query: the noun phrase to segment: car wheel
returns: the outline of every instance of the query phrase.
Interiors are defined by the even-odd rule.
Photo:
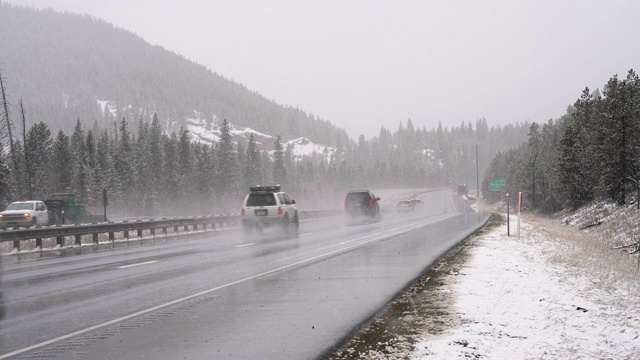
[[[291,223],[292,231],[290,235],[293,237],[298,237],[299,233],[299,220],[297,215],[296,215],[293,222]]]
[[[31,225],[28,227],[36,227],[37,225],[37,219],[35,216],[33,219],[32,217]]]
[[[282,229],[286,237],[289,237],[290,231],[290,224],[291,226],[289,219],[288,214],[284,216],[282,225]]]

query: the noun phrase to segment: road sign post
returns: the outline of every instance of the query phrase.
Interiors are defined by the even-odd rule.
[[[507,235],[509,238],[510,234],[510,227],[509,212],[510,206],[509,197],[509,193],[506,193],[507,207]]]
[[[517,226],[517,236],[519,240],[520,238],[520,231],[521,215],[523,199],[523,194],[524,193],[520,192],[518,194],[518,207]]]
[[[106,188],[103,188],[102,195],[103,195],[103,199],[104,217],[104,222],[107,222],[107,211],[106,209],[108,205],[108,193]]]

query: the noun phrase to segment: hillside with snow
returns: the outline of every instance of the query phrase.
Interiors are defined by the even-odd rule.
[[[220,141],[220,137],[221,131],[220,126],[213,122],[198,118],[188,118],[186,128],[189,132],[193,140],[211,145]],[[299,159],[305,156],[322,155],[327,161],[335,151],[335,147],[316,144],[305,137],[298,138],[283,142],[284,148],[290,148],[294,159]],[[235,144],[242,144],[245,148],[251,135],[253,135],[259,150],[271,152],[274,150],[274,144],[277,137],[256,131],[250,128],[237,128],[230,122],[232,139]]]
[[[169,133],[190,126],[189,121],[197,113],[203,119],[226,119],[240,128],[250,128],[262,133],[281,136],[285,141],[305,137],[314,142],[332,145],[351,141],[346,132],[327,121],[294,106],[280,104],[218,73],[167,49],[152,45],[135,34],[91,16],[35,9],[0,3],[0,47],[2,54],[0,69],[8,97],[15,106],[18,98],[23,101],[26,112],[26,128],[43,121],[56,133],[59,129],[71,134],[78,118],[85,127],[113,129],[114,123],[125,117],[133,133],[142,121],[150,122],[154,114],[158,116],[165,131]],[[13,123],[17,123],[18,109],[12,109]]]

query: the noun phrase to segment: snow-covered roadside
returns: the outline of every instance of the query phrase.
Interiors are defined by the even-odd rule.
[[[472,239],[468,259],[454,272],[450,271],[442,276],[437,291],[446,292],[453,303],[449,305],[447,324],[439,332],[427,327],[420,336],[409,354],[386,354],[390,357],[406,357],[414,359],[484,358],[497,359],[561,358],[640,359],[640,315],[636,310],[640,304],[639,273],[637,269],[635,278],[620,270],[634,265],[633,259],[622,258],[617,265],[598,266],[598,262],[612,262],[611,258],[596,252],[571,228],[554,228],[551,223],[537,219],[523,220],[520,240],[515,237],[515,217],[511,217],[512,237],[506,237],[506,222],[483,235]]]

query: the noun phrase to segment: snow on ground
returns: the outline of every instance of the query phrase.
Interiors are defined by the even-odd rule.
[[[407,359],[420,360],[470,358],[481,359],[640,359],[640,289],[638,256],[631,256],[624,251],[612,249],[604,225],[587,231],[566,225],[564,220],[542,219],[526,213],[522,219],[520,239],[516,238],[517,224],[515,215],[510,216],[511,237],[507,237],[506,214],[495,214],[489,224],[454,249],[392,302],[330,356],[331,360],[354,359]]]
[[[637,310],[640,300],[637,272],[635,279],[607,266],[592,266],[594,262],[612,260],[599,257],[597,253],[579,244],[588,240],[577,237],[574,242],[564,237],[573,229],[561,229],[555,234],[544,227],[549,223],[523,220],[520,239],[514,236],[516,229],[515,217],[511,216],[511,238],[506,235],[506,223],[475,239],[475,246],[469,248],[470,257],[458,271],[444,276],[439,291],[448,292],[454,303],[450,313],[449,325],[440,332],[426,330],[414,346],[414,351],[405,356],[414,359],[483,358],[496,359],[536,359],[540,358],[559,359],[579,358],[602,359],[640,359],[640,315]],[[634,263],[623,259],[618,261],[621,268]]]

